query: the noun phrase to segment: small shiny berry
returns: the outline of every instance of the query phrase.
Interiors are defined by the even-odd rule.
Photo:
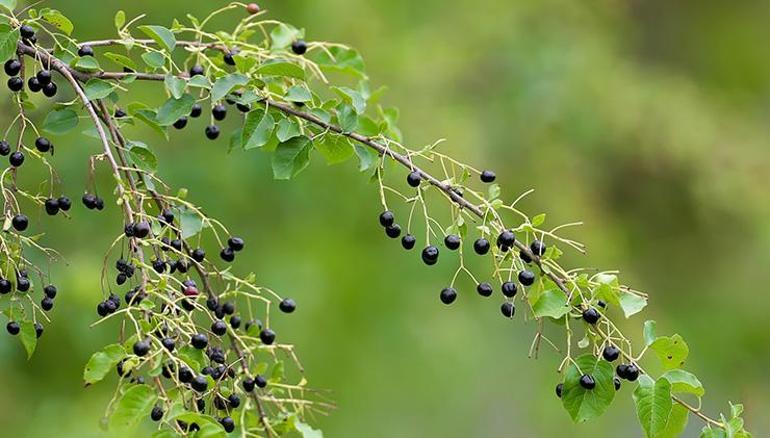
[[[52,299],[56,297],[57,293],[57,288],[53,285],[48,285],[44,287],[44,294],[48,297]]]
[[[191,382],[191,387],[197,392],[205,392],[208,387],[208,381],[204,375],[198,375],[193,378]]]
[[[427,247],[423,250],[421,255],[423,262],[427,265],[434,265],[437,263],[439,256],[439,249],[433,245]]]
[[[418,187],[420,184],[422,179],[419,172],[416,171],[412,171],[407,177],[407,183],[412,187]]]
[[[147,341],[137,341],[133,346],[133,350],[134,354],[140,357],[142,357],[149,353],[150,349],[150,343]]]
[[[252,15],[259,13],[261,9],[260,8],[256,3],[249,3],[246,7],[247,12]]]
[[[542,241],[538,240],[534,240],[530,245],[530,249],[533,254],[539,257],[544,255],[547,247],[546,246]]]
[[[214,119],[218,121],[224,120],[226,117],[227,112],[227,108],[222,104],[216,104],[212,109],[212,114]]]
[[[505,230],[498,236],[497,243],[498,247],[506,246],[510,248],[514,245],[515,241],[515,234],[509,230]]]
[[[0,294],[7,294],[12,291],[13,286],[11,282],[7,279],[3,278],[0,278]]]
[[[42,335],[44,331],[44,327],[38,322],[37,321],[34,325],[36,334],[36,338],[40,338]]]
[[[263,344],[267,345],[271,345],[275,342],[276,334],[273,330],[269,329],[264,329],[260,332],[259,337]]]
[[[148,236],[151,232],[151,228],[150,224],[146,221],[140,221],[133,226],[134,231],[134,235],[139,238],[144,238]]]
[[[479,295],[484,296],[482,297],[487,297],[491,296],[493,292],[493,288],[491,284],[487,282],[483,282],[479,284],[478,284],[476,289]]]
[[[213,323],[210,330],[216,335],[219,336],[226,334],[227,330],[227,326],[225,322],[220,320],[218,320]]]
[[[6,156],[10,154],[11,152],[11,148],[10,144],[6,141],[1,139],[0,144],[0,156]]]
[[[187,117],[182,116],[184,117],[181,117],[173,123],[173,127],[176,129],[180,130],[186,127],[188,122],[188,121]]]
[[[555,390],[557,397],[561,398],[562,397],[563,389],[563,383],[559,383],[556,387],[556,390]]]
[[[489,170],[485,170],[481,173],[480,177],[481,181],[485,183],[491,183],[495,181],[496,177],[495,173]]]
[[[382,213],[381,213],[379,217],[379,221],[382,227],[388,227],[394,224],[395,219],[394,214],[390,211],[386,211]]]
[[[40,70],[36,75],[37,78],[41,85],[45,86],[46,85],[51,83],[52,81],[52,75],[50,71],[48,70]]]
[[[243,239],[238,237],[230,237],[227,243],[229,248],[230,248],[234,251],[238,252],[244,249],[245,243]]]
[[[40,84],[38,79],[37,78],[33,76],[28,79],[27,84],[28,88],[31,92],[36,93],[42,90],[43,85]]]
[[[451,304],[455,301],[457,297],[457,293],[455,289],[453,288],[446,288],[442,290],[440,294],[440,298],[441,302],[447,305]]]
[[[21,329],[19,324],[15,321],[11,321],[7,323],[6,328],[9,334],[14,335],[14,336],[18,334],[19,334],[20,330]]]
[[[290,298],[286,298],[280,302],[279,307],[280,310],[285,313],[293,313],[296,309],[296,304],[294,300]]]
[[[182,366],[179,370],[178,375],[179,381],[183,383],[188,383],[192,381],[193,377],[194,377],[192,372],[188,367],[184,366]]]
[[[163,416],[163,409],[158,406],[154,406],[151,412],[151,420],[157,422],[161,420]]]
[[[12,221],[12,225],[15,230],[20,231],[25,231],[28,227],[29,221],[26,215],[18,214],[13,217]]]
[[[195,118],[197,118],[201,116],[202,112],[202,106],[197,103],[193,105],[193,106],[190,113],[190,117]]]
[[[626,373],[626,379],[633,382],[637,380],[640,374],[639,368],[634,364],[629,364]]]
[[[400,237],[402,230],[399,224],[394,224],[385,228],[386,234],[389,237],[394,239]]]
[[[602,355],[605,360],[609,362],[613,362],[619,358],[620,354],[620,350],[616,347],[613,345],[609,345],[604,348]]]
[[[195,248],[191,253],[191,258],[197,262],[200,263],[204,261],[205,257],[205,251],[201,248]]]
[[[474,250],[477,254],[482,255],[484,255],[488,253],[490,249],[490,244],[488,240],[484,238],[478,238],[474,243]]]
[[[94,55],[94,51],[92,47],[88,45],[82,45],[78,50],[78,56],[82,57],[86,57],[88,56],[93,57]]]
[[[596,324],[600,318],[601,316],[599,312],[595,309],[594,308],[590,308],[583,311],[582,316],[585,321],[590,324]]]
[[[192,77],[200,75],[204,75],[204,70],[203,66],[199,65],[194,65],[191,69],[190,67],[189,73],[190,77]]]
[[[515,283],[510,281],[505,281],[502,285],[501,289],[504,296],[509,298],[514,297],[517,293],[517,287]]]
[[[241,318],[238,316],[231,316],[230,320],[230,324],[233,329],[238,329],[241,325]]]
[[[175,350],[175,340],[171,338],[167,337],[168,338],[164,338],[161,342],[164,348],[170,352]]]
[[[71,199],[65,196],[60,196],[57,200],[58,205],[60,210],[65,211],[69,211],[71,207],[72,204]]]
[[[235,310],[235,304],[232,302],[226,302],[222,304],[222,310],[224,314],[230,315],[234,314]]]
[[[54,97],[57,93],[58,89],[56,84],[52,82],[45,85],[44,85],[42,90],[44,95],[47,97]]]
[[[122,118],[126,117],[127,113],[123,110],[119,108],[115,110],[114,115],[115,118]]]
[[[515,313],[515,307],[512,303],[508,302],[504,302],[501,306],[500,310],[504,317],[509,318],[513,318],[513,317]]]
[[[23,39],[29,39],[34,37],[35,36],[35,32],[34,28],[29,25],[24,24],[26,25],[22,25],[19,29],[21,35]]]
[[[29,279],[25,277],[19,277],[18,279],[17,277],[17,282],[16,287],[18,291],[23,292],[29,291],[31,287],[31,283]]]
[[[50,198],[46,200],[44,204],[46,212],[48,215],[53,216],[57,214],[59,212],[60,208],[58,201],[59,200],[52,198]]]
[[[404,235],[401,240],[402,246],[405,250],[410,250],[414,248],[416,243],[416,237],[410,234]]]
[[[21,62],[16,58],[6,61],[4,65],[4,69],[5,73],[9,76],[15,76],[19,74],[22,66]]]
[[[619,390],[621,386],[621,382],[619,378],[615,377],[614,379],[613,377],[613,383],[616,391],[618,391]]]
[[[194,348],[201,350],[205,348],[208,344],[208,338],[205,334],[199,333],[198,334],[194,334],[191,339],[191,344],[192,344]]]
[[[261,375],[257,375],[254,380],[255,380],[255,383],[258,388],[264,388],[266,387],[268,383],[266,379]]]
[[[594,379],[591,375],[585,374],[580,377],[580,381],[579,382],[581,386],[585,389],[590,390],[594,389],[596,385],[596,383]]]
[[[160,259],[154,259],[152,263],[153,268],[157,273],[161,273],[165,272],[166,268],[166,262]]]
[[[226,247],[228,248],[223,248],[220,253],[220,257],[226,262],[230,262],[234,261],[235,257],[235,254],[232,248]]]
[[[230,417],[228,416],[223,418],[219,421],[226,433],[230,433],[234,431],[235,427],[235,425],[234,420]]]
[[[292,43],[291,47],[293,52],[298,55],[302,55],[306,53],[307,51],[307,45],[305,41],[303,40],[297,40]]]
[[[24,86],[24,81],[19,77],[12,77],[7,81],[7,85],[10,90],[14,92],[18,92],[22,90]]]
[[[461,240],[459,236],[455,235],[449,235],[445,237],[444,242],[446,247],[451,250],[455,250],[459,248],[461,244]]]
[[[217,139],[219,137],[220,131],[219,127],[216,125],[208,125],[205,130],[205,134],[208,139],[213,140]]]
[[[247,378],[242,381],[242,386],[245,392],[249,393],[253,391],[255,386],[255,382],[254,379],[248,378]]]
[[[535,274],[532,272],[528,270],[524,270],[519,272],[518,277],[520,283],[525,286],[530,286],[534,283],[535,279]]]
[[[223,56],[223,60],[226,65],[234,66],[237,64],[236,63],[233,57],[235,53],[233,52],[225,52]]]
[[[51,311],[54,306],[54,301],[52,298],[48,297],[44,297],[41,301],[40,306],[41,304],[41,308],[45,311]]]

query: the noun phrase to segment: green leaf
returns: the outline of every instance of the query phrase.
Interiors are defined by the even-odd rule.
[[[305,136],[299,136],[291,139],[285,142],[279,143],[273,156],[272,163],[274,178],[280,180],[288,180],[295,176],[309,165],[309,153],[312,148],[313,144],[311,140]]]
[[[377,162],[379,155],[372,149],[366,146],[361,145],[356,143],[354,146],[354,151],[359,159],[359,171],[364,172],[372,168]]]
[[[46,9],[48,8],[40,10],[40,17],[44,20],[52,25],[64,33],[70,35],[74,29],[74,27],[71,21],[59,11],[54,9]]]
[[[702,384],[696,376],[684,370],[678,369],[673,369],[666,372],[662,377],[669,381],[671,383],[672,387],[671,391],[675,393],[689,393],[701,397],[705,394],[705,390],[702,385]]]
[[[154,40],[159,45],[169,52],[173,51],[176,45],[176,38],[170,30],[164,27],[155,25],[144,25],[137,28]]]
[[[670,414],[665,429],[655,438],[677,438],[683,434],[688,422],[689,411],[680,404],[674,404]]]
[[[183,96],[186,85],[186,81],[182,79],[175,76],[169,74],[164,77],[164,83],[167,89],[175,99],[179,99]]]
[[[284,118],[279,121],[276,134],[280,142],[284,142],[288,140],[301,134],[299,124],[295,120],[288,118]]]
[[[647,437],[650,438],[658,437],[660,433],[665,430],[672,410],[671,386],[668,380],[661,378],[654,382],[649,376],[644,375],[640,377],[638,386],[633,394],[633,398],[636,404],[638,417]]]
[[[49,112],[44,120],[42,128],[45,131],[54,135],[61,135],[75,128],[78,123],[78,116],[76,112],[70,109],[62,109],[60,110],[56,110]]]
[[[7,60],[15,55],[19,38],[19,33],[18,29],[13,29],[9,24],[0,24],[0,60]]]
[[[566,370],[562,398],[563,405],[575,422],[580,423],[600,416],[609,406],[613,400],[616,392],[613,381],[614,371],[612,366],[608,361],[600,360],[590,354],[586,354],[576,358],[577,367],[574,363]],[[596,382],[595,388],[588,390],[582,387],[579,382],[582,374],[590,374]]]
[[[146,144],[136,141],[127,141],[128,152],[128,156],[132,164],[144,171],[151,173],[156,172],[158,163],[156,156]]]
[[[182,238],[187,239],[196,235],[203,229],[205,225],[201,216],[195,212],[186,208],[178,209],[177,217],[179,217]]]
[[[302,422],[298,421],[295,424],[295,428],[300,432],[303,438],[323,438],[323,434],[322,431],[314,429],[310,426]]]
[[[264,109],[256,109],[248,113],[244,123],[241,140],[244,150],[262,147],[267,144],[271,137],[275,128],[275,123],[274,119],[270,113]]]
[[[363,95],[357,91],[347,87],[332,87],[332,90],[336,92],[342,99],[346,103],[353,106],[357,114],[363,114],[365,111],[367,102]]]
[[[132,59],[120,54],[109,52],[103,54],[103,56],[111,60],[117,64],[123,67],[128,68],[132,70],[137,70],[136,63]]]
[[[240,74],[231,74],[218,79],[214,84],[211,93],[211,98],[213,102],[219,101],[232,91],[233,87],[246,85],[249,79],[245,76]]]
[[[94,72],[100,70],[101,68],[96,58],[92,57],[79,57],[72,60],[71,64],[74,68],[81,71],[90,72]]]
[[[545,222],[546,214],[542,213],[535,216],[531,219],[531,224],[533,227],[537,227],[541,225]]]
[[[568,313],[570,309],[567,303],[567,297],[561,290],[555,289],[551,289],[545,291],[537,297],[532,306],[534,316],[538,318],[543,317],[549,317],[557,319],[561,318]]]
[[[162,126],[168,126],[172,124],[182,117],[186,116],[190,113],[195,102],[195,99],[189,94],[184,94],[181,99],[170,98],[162,105],[157,114],[157,123]]]
[[[115,429],[120,430],[124,430],[132,428],[148,417],[157,400],[157,396],[152,388],[146,385],[142,384],[133,386],[125,391],[117,403],[116,408],[110,419],[110,426]]]
[[[339,126],[342,130],[342,131],[347,133],[355,131],[358,123],[358,116],[353,107],[347,104],[340,104],[337,108],[337,115]]]
[[[296,85],[288,88],[285,98],[286,100],[292,102],[308,102],[312,101],[312,96],[309,90],[304,86],[300,85]]]
[[[266,63],[257,68],[255,73],[258,74],[268,76],[276,76],[289,77],[304,80],[305,74],[303,68],[296,64],[279,60],[278,62]]]
[[[280,23],[271,31],[270,35],[272,42],[272,49],[282,49],[287,47],[292,44],[296,40],[301,38],[301,33],[298,29],[286,24]]]
[[[626,317],[627,318],[639,312],[645,308],[647,304],[647,299],[627,291],[621,291],[619,298],[620,305]]]
[[[146,52],[141,55],[142,60],[150,67],[156,69],[162,67],[165,63],[166,58],[162,53],[156,52]]]
[[[114,88],[112,84],[106,81],[99,79],[91,78],[93,79],[89,79],[84,88],[85,93],[89,100],[93,100],[102,99],[108,96],[113,92]]]
[[[33,321],[21,321],[20,324],[20,333],[19,335],[21,342],[26,350],[28,359],[30,359],[34,353],[37,343],[37,337],[35,327]]]
[[[107,346],[101,351],[94,353],[89,360],[84,370],[83,378],[87,386],[101,381],[110,371],[112,371],[115,367],[126,354],[124,347],[119,344],[112,344]]]
[[[0,0],[0,6],[4,7],[6,9],[10,12],[13,12],[17,5],[17,0]],[[6,60],[6,57],[1,58]]]
[[[120,30],[124,25],[126,21],[126,15],[124,11],[122,10],[118,10],[115,15],[114,18],[114,23],[116,30]]]
[[[340,163],[345,161],[352,157],[354,153],[353,147],[347,137],[330,133],[328,133],[320,140],[315,143],[316,148],[326,160],[329,165]]]
[[[643,332],[646,346],[650,346],[654,342],[657,337],[656,332],[656,322],[653,320],[649,320],[644,322],[644,328]]]
[[[684,364],[689,354],[689,348],[687,344],[680,335],[676,334],[670,337],[664,336],[659,337],[650,345],[650,349],[654,351],[660,360],[666,370],[681,368]]]
[[[333,71],[341,72],[362,78],[366,77],[364,70],[365,68],[363,59],[357,51],[350,49],[336,46],[328,48],[328,52],[324,50],[317,51],[312,55],[312,59],[326,72]]]

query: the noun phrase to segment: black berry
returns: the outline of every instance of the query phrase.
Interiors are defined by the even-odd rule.
[[[44,95],[48,97],[54,97],[57,93],[58,89],[55,83],[51,82],[43,86],[42,90]]]
[[[190,117],[195,118],[199,118],[202,113],[202,107],[201,105],[196,103],[193,106],[190,113]]]
[[[16,92],[21,91],[23,88],[24,84],[23,80],[19,77],[11,77],[7,82],[8,87],[11,91]]]
[[[538,240],[534,240],[530,245],[530,249],[534,255],[538,256],[539,257],[544,255],[546,250],[546,246],[543,242]]]
[[[488,240],[484,238],[478,238],[474,243],[474,249],[476,253],[480,255],[484,255],[488,253],[490,248],[490,244]]]
[[[442,290],[440,294],[440,298],[442,302],[443,303],[447,305],[451,304],[455,301],[457,297],[457,293],[455,289],[453,288],[446,288]]]
[[[168,338],[164,338],[161,342],[164,348],[171,352],[175,349],[175,340],[167,337]]]
[[[613,383],[616,391],[618,391],[619,390],[621,386],[621,382],[619,378],[615,377],[614,379],[613,377]]]
[[[191,386],[195,391],[200,392],[205,392],[208,387],[208,381],[204,375],[198,375],[193,378],[191,382]]]
[[[42,90],[43,85],[39,83],[39,80],[34,76],[28,79],[27,83],[28,89],[32,92],[36,93]]]
[[[385,228],[386,234],[388,237],[393,238],[398,238],[401,234],[402,231],[400,225],[396,224],[391,225]]]
[[[208,139],[213,140],[217,139],[220,133],[220,128],[216,125],[208,125],[205,130],[205,134]]]
[[[6,61],[4,65],[4,69],[5,73],[9,76],[15,76],[19,74],[22,66],[20,61],[17,59],[11,59]]]
[[[590,308],[583,311],[582,316],[585,321],[590,324],[596,324],[600,318],[601,316],[599,312],[595,309],[594,308]]]
[[[512,303],[508,302],[504,302],[501,306],[500,310],[504,317],[508,318],[512,318],[514,316],[515,312],[515,307]]]
[[[227,243],[229,248],[230,248],[234,251],[240,251],[244,249],[245,243],[243,239],[238,237],[230,237]]]
[[[501,289],[504,296],[510,298],[515,296],[517,292],[517,287],[515,283],[510,281],[505,281],[502,285]]]
[[[255,381],[253,380],[255,379],[247,378],[242,381],[242,386],[244,390],[245,391],[249,393],[253,391],[255,386]]]
[[[211,330],[215,335],[220,336],[226,334],[227,330],[227,326],[225,322],[220,320],[218,320],[213,323],[212,322]]]
[[[596,384],[595,380],[594,379],[591,375],[585,374],[580,377],[580,385],[584,388],[588,390],[591,390],[595,388]]]
[[[158,406],[156,406],[152,409],[151,414],[151,419],[156,422],[161,420],[163,416],[163,409]]]
[[[439,256],[439,249],[432,245],[425,248],[422,252],[422,259],[425,264],[430,265],[434,265],[437,263]]]
[[[48,285],[44,287],[44,293],[47,297],[52,298],[52,299],[56,297],[57,293],[57,288],[53,285]]]
[[[224,63],[231,66],[235,66],[236,65],[235,61],[233,57],[234,53],[232,52],[228,52],[224,53],[223,58]]]
[[[69,211],[71,207],[72,204],[71,199],[65,196],[60,196],[57,200],[58,205],[60,210],[65,211]]]
[[[194,334],[191,339],[191,344],[192,344],[194,348],[201,350],[205,348],[208,344],[208,338],[205,334],[197,333],[199,334]]]
[[[520,283],[525,286],[530,286],[534,283],[535,279],[535,274],[532,272],[528,270],[524,270],[519,272],[518,277]]]
[[[303,40],[297,40],[292,43],[291,47],[293,52],[298,55],[302,55],[306,53],[307,49],[307,45],[305,41]]]
[[[476,289],[477,289],[478,294],[484,297],[488,297],[492,295],[493,291],[493,288],[491,284],[487,282],[483,282],[483,283],[478,284]]]
[[[485,170],[481,173],[480,177],[481,181],[485,183],[491,183],[495,181],[496,177],[495,173],[489,170]]]
[[[50,198],[45,201],[45,209],[48,215],[54,216],[55,215],[59,212],[60,208],[59,203],[57,199]]]
[[[272,345],[275,340],[276,336],[276,334],[273,330],[269,329],[263,329],[260,333],[259,337],[263,344],[268,345]]]
[[[262,375],[257,375],[254,380],[257,387],[261,388],[265,388],[266,387],[268,382],[267,381]]]
[[[379,217],[379,221],[382,227],[388,227],[394,224],[395,219],[394,214],[390,211],[386,211],[382,213],[381,213]]]
[[[17,290],[21,292],[25,292],[29,290],[31,287],[31,283],[29,279],[25,277],[19,277],[18,279],[17,277],[17,282],[16,286]]]
[[[20,33],[23,39],[29,39],[34,37],[35,35],[35,29],[30,26],[25,24],[20,27]]]
[[[407,177],[407,183],[412,187],[418,187],[420,184],[422,178],[421,177],[419,172],[415,171],[412,171]]]
[[[616,347],[613,345],[609,345],[604,348],[604,349],[602,354],[603,358],[609,362],[613,362],[619,358],[620,354],[620,350]]]
[[[188,121],[187,117],[182,116],[184,117],[181,117],[173,123],[173,127],[180,130],[186,127]]]
[[[20,214],[16,214],[12,219],[12,224],[14,229],[18,231],[25,231],[28,227],[29,221],[26,215]]]
[[[0,154],[1,156],[5,156],[9,155],[11,151],[11,147],[9,143],[5,140],[1,140],[0,143]]]
[[[296,309],[296,304],[294,300],[290,298],[286,298],[280,302],[279,307],[280,310],[285,313],[293,313]]]
[[[7,323],[6,328],[9,334],[14,335],[14,336],[20,333],[20,326],[17,322],[13,321],[11,321]]]
[[[11,292],[13,286],[11,282],[7,279],[3,278],[0,278],[0,294],[6,294],[10,292]]]
[[[515,234],[509,230],[505,230],[498,236],[497,243],[498,247],[507,247],[509,248],[513,246],[515,242]]]
[[[188,383],[192,381],[193,377],[194,377],[192,372],[188,367],[184,366],[179,369],[178,376],[180,382],[184,383]]]
[[[227,113],[227,109],[224,105],[220,104],[216,104],[212,109],[212,114],[214,119],[220,121],[225,119]]]
[[[189,74],[191,78],[192,77],[204,74],[204,70],[203,66],[199,65],[195,65],[189,70]]]
[[[444,242],[446,247],[451,250],[455,250],[459,248],[461,244],[461,240],[459,236],[455,235],[449,235],[445,237]]]
[[[409,250],[413,249],[414,248],[416,243],[416,239],[413,235],[409,234],[403,236],[401,240],[402,245],[404,249]]]
[[[45,311],[51,311],[54,305],[54,300],[51,298],[46,296],[42,299],[40,304],[42,309]]]
[[[205,257],[205,251],[201,248],[195,248],[191,253],[191,258],[197,262],[200,263],[204,261]]]
[[[557,397],[561,398],[562,397],[563,389],[563,383],[559,383],[556,387],[556,390],[555,390]]]
[[[228,248],[223,248],[220,253],[220,257],[226,262],[230,262],[234,261],[235,257],[235,254],[232,248],[226,247]]]
[[[149,353],[150,349],[150,344],[148,341],[144,340],[143,341],[139,341],[134,344],[133,346],[133,350],[134,354],[140,357],[142,357]]]
[[[93,57],[94,55],[94,51],[92,47],[88,45],[82,45],[78,50],[78,56],[83,57],[89,56]]]
[[[233,432],[235,428],[235,424],[233,419],[228,416],[221,419],[220,423],[226,432],[229,433]]]

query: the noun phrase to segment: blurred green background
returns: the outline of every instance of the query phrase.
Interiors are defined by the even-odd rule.
[[[385,103],[402,108],[401,126],[410,145],[420,145],[447,137],[445,151],[480,167],[494,167],[509,198],[533,187],[537,191],[523,205],[529,213],[547,212],[551,224],[583,219],[587,225],[571,234],[589,245],[589,257],[570,259],[584,266],[621,269],[627,282],[652,294],[649,310],[626,323],[628,332],[639,334],[644,317],[658,320],[659,332],[682,334],[692,348],[688,366],[707,386],[704,408],[712,415],[728,410],[727,400],[745,402],[749,427],[760,436],[770,430],[770,385],[766,369],[769,359],[770,204],[766,193],[770,177],[770,47],[767,43],[770,5],[767,1],[545,0],[450,2],[436,0],[318,1],[263,1],[271,16],[307,29],[307,40],[345,41],[362,51],[374,86],[390,85]],[[480,300],[467,285],[456,305],[446,308],[436,298],[454,270],[448,262],[431,270],[384,236],[377,223],[378,195],[351,164],[328,168],[320,158],[294,182],[273,182],[268,157],[258,152],[225,154],[225,139],[213,144],[203,138],[201,120],[166,142],[153,132],[130,131],[159,151],[162,176],[175,187],[188,187],[191,199],[245,238],[250,249],[238,258],[240,272],[257,271],[263,283],[298,299],[298,312],[277,322],[282,338],[296,343],[313,386],[333,389],[340,410],[317,422],[329,437],[641,436],[627,386],[609,412],[591,424],[573,425],[553,394],[559,357],[549,352],[536,361],[526,357],[535,326],[499,317],[498,303]],[[80,372],[91,353],[116,339],[114,327],[89,328],[99,299],[98,270],[105,250],[122,226],[115,206],[99,216],[76,206],[71,221],[33,213],[33,227],[48,231],[45,241],[65,254],[68,263],[53,267],[61,294],[35,356],[28,362],[18,341],[3,335],[0,345],[0,421],[3,436],[103,437],[98,424],[115,379],[83,389]],[[166,24],[188,12],[200,16],[226,1],[50,1],[74,20],[79,40],[113,35],[112,18],[116,9],[149,14],[144,23]],[[65,192],[77,199],[85,186],[86,156],[99,150],[93,139],[73,134],[57,139],[55,163],[64,179]],[[155,85],[139,85],[131,101],[158,94]],[[1,119],[7,124],[14,113],[8,98],[3,98]],[[100,169],[102,193],[108,195],[107,169]],[[692,418],[688,436],[696,436],[702,424]]]

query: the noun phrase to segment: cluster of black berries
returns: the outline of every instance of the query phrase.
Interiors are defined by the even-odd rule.
[[[16,279],[15,290],[19,293],[28,293],[32,287],[32,283],[29,277],[28,271],[24,269],[16,270]],[[57,289],[54,285],[50,284],[43,288],[44,295],[40,303],[41,309],[46,312],[52,310],[54,306],[54,300],[57,295]],[[0,278],[0,295],[4,295],[10,293],[14,290],[14,284],[9,280],[5,278]],[[14,321],[10,321],[7,325],[7,331],[12,335],[17,335],[20,331],[20,325]],[[35,325],[36,334],[38,338],[43,334],[43,326],[36,322]]]
[[[85,193],[82,197],[82,201],[85,207],[90,210],[104,210],[104,200],[96,195],[88,193]]]
[[[19,334],[21,330],[21,327],[19,323],[15,321],[9,321],[6,326],[7,331],[10,335],[15,336]],[[44,327],[39,322],[35,322],[34,325],[37,339],[41,337],[44,331]]]
[[[227,242],[227,246],[220,251],[220,255],[221,259],[227,262],[233,262],[235,259],[235,253],[244,249],[245,243],[243,239],[238,237],[230,237]]]
[[[121,258],[115,262],[115,267],[118,272],[116,279],[116,284],[120,285],[124,284],[128,279],[133,277],[135,273],[135,266],[131,263]]]
[[[107,299],[101,302],[97,306],[97,312],[100,317],[104,317],[111,314],[115,313],[119,309],[121,305],[121,300],[118,296],[113,293],[111,293]],[[127,299],[127,302],[131,302],[131,301],[136,299],[132,295],[132,300]],[[133,292],[136,293],[136,291]]]
[[[47,214],[52,216],[56,215],[60,211],[69,211],[72,205],[71,200],[66,196],[61,196],[57,198],[49,198],[44,202],[45,209]]]
[[[616,367],[617,377],[613,377],[613,383],[615,390],[619,390],[621,386],[621,378],[632,382],[637,380],[640,374],[639,368],[634,364],[621,364]],[[609,362],[613,362],[619,359],[621,354],[620,350],[615,345],[607,345],[602,352],[603,359]],[[594,377],[589,374],[585,374],[580,377],[579,383],[585,390],[591,390],[595,388],[596,384]],[[563,388],[563,384],[561,383],[556,386],[556,393],[558,397],[562,397]]]

